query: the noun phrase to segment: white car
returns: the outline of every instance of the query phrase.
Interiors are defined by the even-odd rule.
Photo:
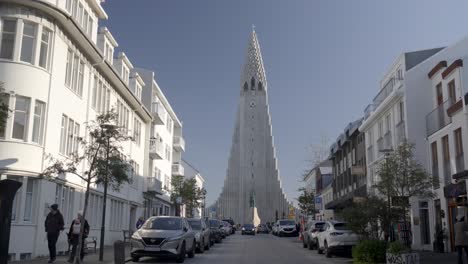
[[[358,235],[352,232],[347,226],[346,222],[334,221],[327,221],[321,230],[317,235],[317,239],[318,243],[317,248],[319,254],[325,253],[326,257],[331,257],[333,253],[340,252],[350,252],[353,246],[357,244],[359,239]]]
[[[294,220],[282,219],[283,220],[278,220],[275,225],[276,230],[275,231],[276,234],[281,237],[284,236],[297,236],[298,234],[296,227],[296,224]]]

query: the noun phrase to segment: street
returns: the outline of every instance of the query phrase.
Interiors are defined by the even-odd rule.
[[[323,255],[319,255],[316,251],[311,251],[302,248],[302,244],[297,237],[282,238],[267,234],[258,234],[255,236],[245,235],[243,236],[237,233],[223,240],[221,244],[215,244],[214,247],[202,254],[196,254],[194,259],[186,259],[184,263],[197,264],[217,264],[221,263],[226,264],[258,264],[262,263],[266,264],[299,263],[352,263],[351,258],[335,257],[328,259]],[[160,260],[145,258],[138,263],[176,263],[172,260]]]

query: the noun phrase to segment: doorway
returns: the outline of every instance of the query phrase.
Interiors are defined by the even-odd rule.
[[[132,234],[134,229],[136,226],[136,212],[137,208],[135,206],[131,206],[130,209],[129,229],[131,234]]]

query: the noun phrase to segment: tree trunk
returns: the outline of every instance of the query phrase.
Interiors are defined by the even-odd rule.
[[[85,201],[83,210],[83,214],[82,216],[83,220],[81,223],[79,239],[77,249],[75,252],[75,258],[73,263],[76,263],[81,264],[81,251],[83,240],[85,221],[86,223],[86,215],[89,197],[89,192],[91,179],[88,179],[86,188],[85,197]]]

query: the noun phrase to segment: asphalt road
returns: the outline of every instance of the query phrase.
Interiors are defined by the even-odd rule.
[[[195,264],[280,264],[284,263],[288,264],[303,263],[318,263],[322,264],[333,263],[352,263],[351,258],[341,257],[326,258],[324,255],[319,255],[316,251],[312,251],[302,248],[302,244],[297,237],[286,238],[273,236],[268,234],[258,234],[255,236],[243,236],[238,233],[225,238],[220,244],[217,244],[209,250],[202,254],[198,254],[192,259],[186,259],[184,263]],[[148,263],[176,263],[172,260],[159,260],[147,258],[142,258],[139,262]]]

